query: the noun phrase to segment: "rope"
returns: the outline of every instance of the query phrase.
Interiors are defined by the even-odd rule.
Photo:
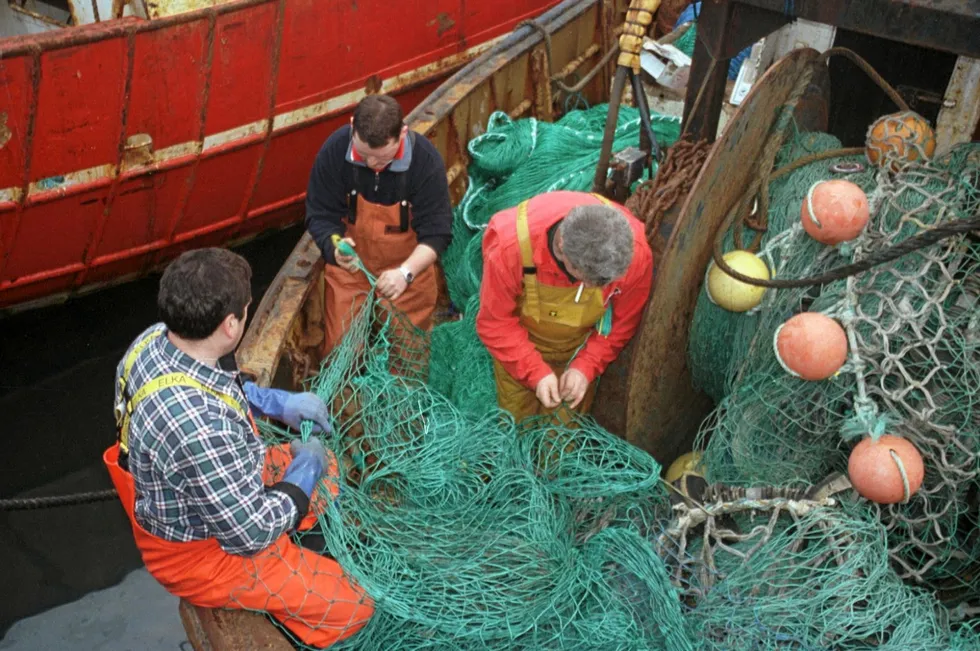
[[[770,181],[774,181],[800,168],[818,161],[845,156],[861,155],[865,151],[863,147],[834,149],[805,156],[786,165],[773,172],[770,177]]]
[[[903,497],[902,504],[908,504],[911,495],[910,484],[904,464],[900,456],[895,451],[890,449],[889,454],[899,470],[903,484]]]
[[[116,489],[107,489],[103,490],[86,492],[63,495],[32,498],[17,498],[0,500],[0,511],[12,511],[31,510],[79,505],[104,501],[114,499],[118,495]]]
[[[833,56],[842,56],[851,61],[866,73],[886,94],[896,105],[900,111],[910,111],[909,106],[893,87],[864,59],[859,55],[850,49],[841,47],[835,47],[827,50],[820,55],[817,60],[817,64],[823,64]]]
[[[715,263],[728,275],[741,282],[756,286],[779,289],[798,288],[816,286],[848,278],[899,258],[948,238],[968,233],[975,230],[980,230],[980,214],[972,218],[960,220],[939,226],[912,237],[893,247],[875,252],[862,261],[841,266],[819,275],[801,279],[776,279],[766,280],[749,277],[734,270],[724,261],[721,247],[724,236],[732,221],[731,216],[716,236],[712,252]]]
[[[705,140],[694,142],[682,139],[666,150],[666,155],[659,172],[653,179],[642,184],[626,202],[626,207],[635,215],[643,219],[647,238],[651,245],[667,211],[688,195],[711,149],[711,145]]]
[[[561,76],[553,73],[551,35],[540,23],[533,19],[528,19],[518,23],[515,29],[525,26],[531,27],[543,37],[550,79],[559,89],[567,93],[572,94],[580,92],[609,62],[619,51],[618,41],[604,54],[597,65],[578,82],[572,86],[568,86],[561,80]]]
[[[980,216],[940,226],[911,238],[893,247],[876,252],[862,261],[842,266],[817,276],[798,279],[757,279],[738,273],[724,261],[721,247],[725,235],[737,217],[743,216],[732,232],[736,248],[757,251],[767,225],[769,210],[769,184],[780,177],[804,166],[821,160],[864,153],[864,148],[848,148],[831,150],[804,157],[773,172],[774,161],[785,141],[788,131],[785,127],[789,111],[785,111],[778,121],[773,134],[766,144],[760,163],[759,181],[743,196],[716,235],[712,252],[714,261],[723,272],[735,279],[750,285],[778,289],[809,287],[844,279],[886,263],[950,237],[961,235],[980,228]],[[908,105],[888,82],[864,59],[850,49],[837,47],[827,50],[818,57],[815,65],[821,65],[834,56],[842,56],[855,64],[870,77],[903,112],[909,110]],[[786,106],[792,106],[801,97],[809,81],[809,75],[802,75]],[[751,245],[745,247],[740,234],[744,226],[756,231]],[[756,195],[752,210],[747,213],[748,197]],[[697,99],[704,90],[703,84]]]

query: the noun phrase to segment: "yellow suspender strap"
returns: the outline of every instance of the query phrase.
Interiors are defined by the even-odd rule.
[[[128,452],[128,435],[130,419],[135,407],[148,396],[167,387],[182,386],[196,389],[211,394],[224,402],[233,409],[247,415],[247,411],[232,397],[217,391],[183,373],[172,373],[157,378],[142,386],[132,398],[127,398],[125,392],[131,370],[138,356],[156,339],[164,333],[163,328],[150,333],[134,345],[124,362],[122,373],[119,379],[120,398],[126,405],[121,412],[117,409],[116,420],[121,452]]]
[[[129,400],[126,394],[126,389],[132,368],[139,355],[156,339],[163,334],[164,329],[159,329],[150,333],[135,344],[125,359],[121,375],[118,380],[119,399],[124,404],[128,404]],[[118,405],[115,412],[116,425],[121,451],[125,453],[128,449],[128,416],[126,408],[120,409]],[[124,425],[126,425],[126,433],[124,434]]]
[[[525,310],[531,310],[540,319],[540,304],[536,271],[533,259],[533,253],[528,222],[528,200],[518,204],[516,225],[518,240],[520,246],[523,271],[524,291],[524,304]]]
[[[611,201],[605,197],[597,193],[591,193],[594,198],[598,199],[602,203],[607,206],[614,207]]]
[[[174,387],[184,387],[196,389],[209,394],[219,399],[233,409],[248,417],[248,411],[234,398],[205,385],[197,380],[184,373],[177,372],[164,375],[151,380],[141,387],[127,403],[120,430],[120,448],[124,451],[128,451],[128,435],[131,416],[137,405],[151,395],[164,389]]]
[[[122,374],[119,380],[121,390],[124,390],[132,368],[139,354],[154,340],[164,333],[162,328],[149,334],[137,343],[128,354],[124,363]]]
[[[529,201],[524,201],[517,206],[516,228],[521,254],[523,270],[525,309],[533,311],[537,318],[540,318],[540,304],[536,271],[533,259],[533,252],[528,223],[528,207]],[[607,206],[614,207],[613,203],[599,194],[593,193],[594,197]]]

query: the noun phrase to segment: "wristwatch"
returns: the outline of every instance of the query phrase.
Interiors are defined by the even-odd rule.
[[[404,266],[400,266],[399,270],[402,274],[408,284],[410,284],[414,281],[415,277],[413,273],[408,269]]]

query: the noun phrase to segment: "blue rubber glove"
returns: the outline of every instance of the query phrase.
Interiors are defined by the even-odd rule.
[[[249,403],[259,414],[279,421],[298,431],[303,420],[310,420],[314,422],[313,433],[332,434],[329,412],[323,401],[313,393],[299,393],[276,389],[260,387],[252,382],[244,382],[244,390]]]
[[[332,434],[333,430],[330,424],[330,415],[326,405],[317,395],[311,392],[304,393],[292,393],[286,401],[283,414],[281,420],[292,428],[298,431],[303,420],[314,421],[313,433]]]
[[[323,444],[316,437],[304,442],[297,440],[292,441],[290,449],[293,458],[282,477],[282,481],[296,486],[305,493],[307,497],[311,498],[318,481],[322,475],[326,462],[326,453]]]

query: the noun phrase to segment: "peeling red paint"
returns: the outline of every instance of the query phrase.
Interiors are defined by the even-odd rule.
[[[372,75],[366,79],[364,90],[366,94],[377,94],[382,90],[383,81],[379,75]]]
[[[7,125],[8,116],[6,112],[0,112],[0,148],[4,147],[12,138],[12,133],[10,129]]]
[[[453,28],[456,23],[449,15],[441,11],[435,18],[427,23],[428,26],[432,26],[438,24],[437,32],[437,36],[440,37],[447,31]]]

